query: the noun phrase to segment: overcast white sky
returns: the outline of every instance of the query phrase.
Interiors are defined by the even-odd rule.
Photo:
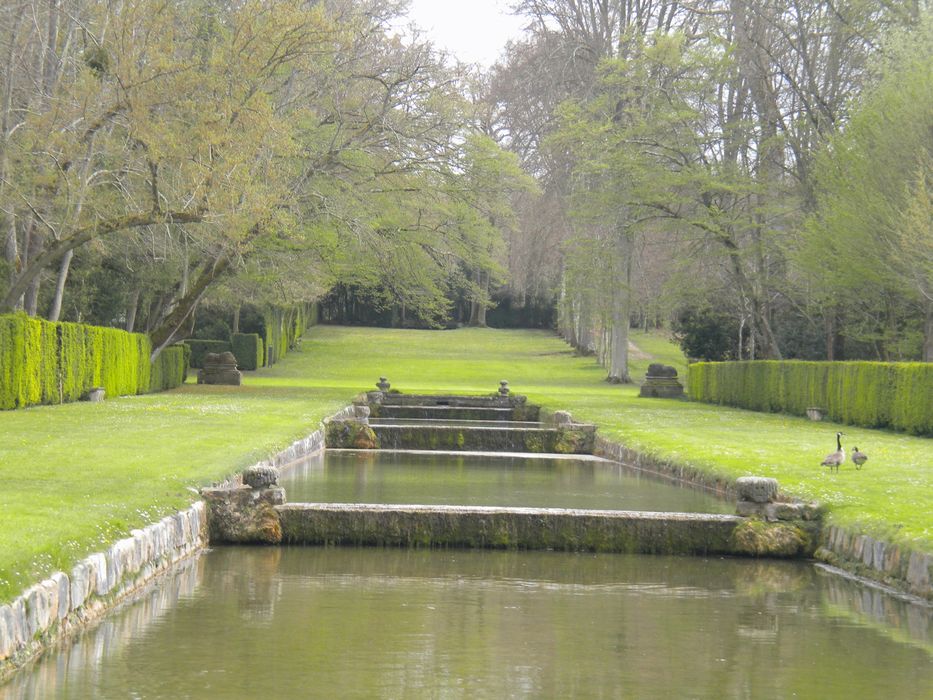
[[[509,0],[412,0],[409,16],[413,22],[421,27],[427,37],[436,45],[445,49],[463,61],[488,66],[495,62],[508,39],[519,37],[524,20],[509,14],[508,5]]]

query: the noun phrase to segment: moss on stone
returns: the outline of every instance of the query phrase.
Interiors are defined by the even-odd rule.
[[[327,424],[325,434],[326,446],[331,448],[378,449],[379,441],[374,431],[366,424],[360,421],[348,420],[346,421],[333,421]]]
[[[732,537],[735,553],[753,556],[786,557],[802,556],[811,549],[811,539],[807,532],[797,525],[784,522],[770,523],[755,519],[750,519],[735,528]]]

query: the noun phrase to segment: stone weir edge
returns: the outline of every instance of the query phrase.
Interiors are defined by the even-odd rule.
[[[837,568],[929,603],[933,603],[933,554],[890,543],[857,531],[824,522],[819,534],[819,541],[814,554],[816,559]],[[725,495],[735,495],[735,482],[725,477],[714,475],[692,466],[642,452],[597,435],[594,454],[621,464]]]
[[[105,551],[91,554],[79,562],[70,573],[58,572],[28,588],[10,603],[0,605],[0,684],[44,652],[97,623],[136,593],[181,562],[202,552],[209,544],[207,504],[199,499],[189,507],[140,529],[132,530],[130,536],[117,541]],[[264,462],[281,468],[318,452],[324,447],[324,423],[305,438],[296,441]],[[215,486],[233,486],[243,483],[239,472]],[[353,415],[353,406],[348,406],[329,418],[339,420]]]

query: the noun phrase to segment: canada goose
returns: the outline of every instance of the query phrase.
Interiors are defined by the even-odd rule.
[[[841,440],[842,432],[836,432],[837,442],[837,449],[835,452],[828,454],[821,464],[821,466],[827,466],[838,471],[839,467],[845,460],[845,451],[841,444]]]
[[[868,460],[868,455],[865,453],[858,450],[860,449],[856,446],[851,456],[852,461],[856,465],[856,469],[860,469],[863,464]]]

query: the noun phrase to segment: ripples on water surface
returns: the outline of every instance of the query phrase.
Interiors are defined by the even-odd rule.
[[[255,547],[215,549],[182,569],[66,649],[46,657],[0,689],[0,698],[468,698],[922,698],[933,688],[933,652],[930,609],[907,604],[799,562],[548,553]]]

